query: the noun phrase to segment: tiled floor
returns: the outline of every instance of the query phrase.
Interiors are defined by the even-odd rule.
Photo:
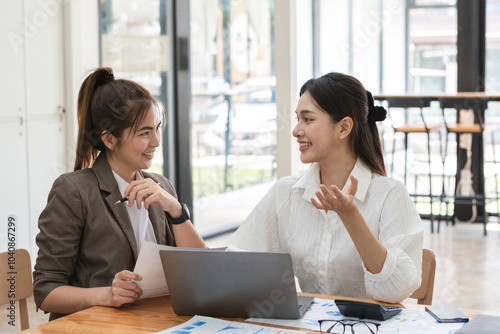
[[[499,286],[500,270],[500,231],[498,223],[488,223],[488,236],[483,236],[483,228],[481,224],[459,224],[454,226],[442,224],[440,233],[431,234],[429,222],[425,222],[426,226],[426,232],[423,246],[434,250],[437,260],[437,265],[434,294],[434,304],[452,304],[461,308],[476,309],[493,311],[500,314],[500,290]],[[28,304],[30,315],[30,323],[32,327],[47,321],[48,316],[40,312],[35,312],[35,307],[31,298]],[[18,332],[21,328],[9,326],[7,322],[5,305],[0,311],[0,333],[8,334]],[[228,235],[224,235],[207,241],[210,247],[216,247],[223,246]]]
[[[500,290],[499,286],[500,268],[500,235],[498,223],[488,223],[488,235],[484,237],[482,224],[460,224],[453,226],[441,226],[441,232],[437,234],[426,233],[424,241],[424,247],[433,249],[436,255],[437,263],[433,304],[452,304],[458,307],[465,308],[494,311],[500,314]]]

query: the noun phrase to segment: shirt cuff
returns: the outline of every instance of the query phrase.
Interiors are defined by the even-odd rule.
[[[385,261],[382,269],[379,273],[375,274],[372,273],[368,271],[363,262],[363,269],[365,273],[365,277],[369,280],[374,281],[384,281],[388,279],[393,273],[396,267],[397,261],[396,255],[389,249],[387,249],[387,253]]]

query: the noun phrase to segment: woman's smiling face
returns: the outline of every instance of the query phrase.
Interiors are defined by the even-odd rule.
[[[119,146],[115,149],[110,150],[110,154],[112,169],[116,172],[127,181],[129,175],[134,175],[137,170],[146,169],[152,167],[152,162],[156,148],[160,145],[162,129],[161,119],[157,109],[152,106],[135,130],[132,126],[123,132],[123,140]]]
[[[296,111],[297,117],[297,124],[292,133],[294,137],[296,137],[299,144],[300,158],[303,163],[311,163],[316,162],[321,163],[335,158],[335,154],[336,148],[339,144],[336,134],[336,124],[332,123],[331,117],[324,111],[317,106],[309,92],[305,92],[300,98],[298,102]]]

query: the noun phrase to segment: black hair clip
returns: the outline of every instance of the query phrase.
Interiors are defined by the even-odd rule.
[[[107,75],[101,82],[103,84],[107,83],[114,80],[114,75],[111,73]]]

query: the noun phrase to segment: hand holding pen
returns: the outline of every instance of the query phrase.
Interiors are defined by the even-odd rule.
[[[116,204],[122,203],[130,200],[129,199],[129,197],[131,196],[126,196],[118,200],[113,204]],[[148,188],[144,189],[146,190],[146,198],[149,194]],[[160,186],[160,183],[158,182],[159,183],[155,183],[159,186]],[[133,201],[129,201],[131,202],[133,203]],[[130,204],[129,206],[131,206]]]
[[[132,181],[126,189],[124,193],[124,197],[114,204],[122,203],[128,201],[128,206],[131,207],[136,201],[137,208],[140,209],[144,203],[144,205],[147,210],[150,204],[153,204],[163,197],[162,192],[167,192],[161,188],[159,184],[150,178],[141,179]]]
[[[131,182],[125,191],[124,197],[115,203],[116,204],[128,201],[128,206],[131,207],[136,202],[139,209],[144,205],[145,209],[149,209],[150,205],[160,206],[165,211],[171,214],[179,213],[179,216],[182,212],[182,208],[175,197],[160,186],[160,184],[149,178],[137,180]]]

